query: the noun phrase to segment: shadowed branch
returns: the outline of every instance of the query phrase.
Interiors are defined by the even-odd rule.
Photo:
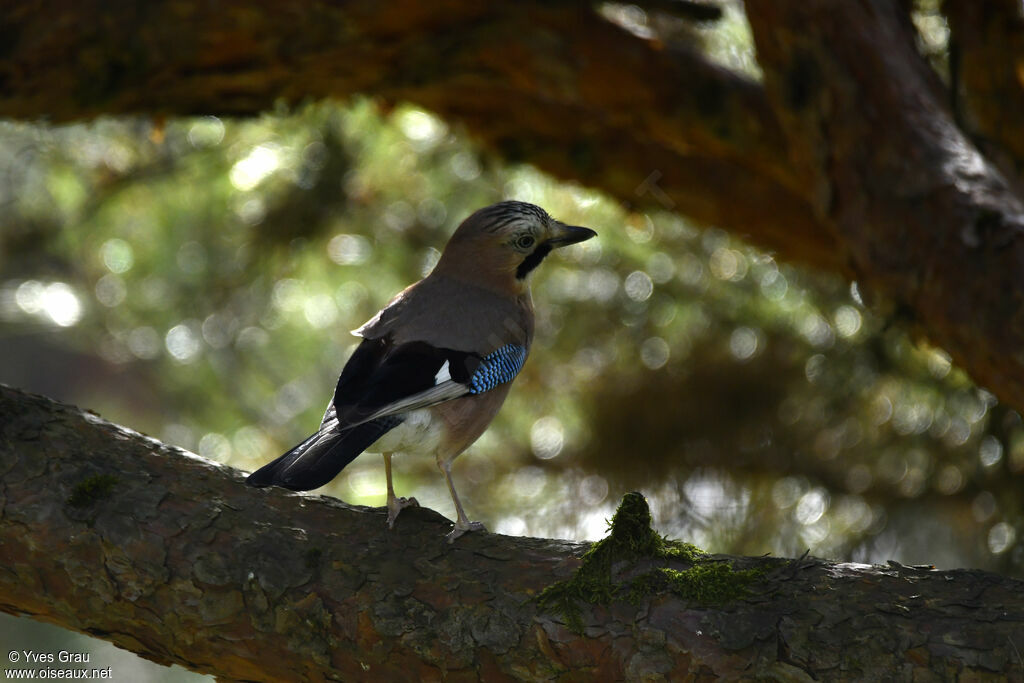
[[[641,496],[627,496],[629,514],[581,561],[588,544],[472,533],[450,546],[442,541],[449,522],[430,510],[406,509],[392,533],[385,528],[385,510],[350,506],[332,498],[245,487],[242,473],[171,447],[71,407],[0,385],[0,558],[0,608],[95,635],[157,662],[174,663],[232,680],[341,679],[421,680],[446,676],[527,680],[601,674],[601,678],[668,679],[845,677],[871,680],[909,669],[915,676],[946,676],[951,672],[1024,676],[1013,649],[1024,627],[1024,583],[980,571],[861,565],[702,555],[689,546],[665,542],[650,530]],[[732,566],[747,579],[731,588],[720,583],[730,572]],[[536,597],[551,586],[543,609]]]

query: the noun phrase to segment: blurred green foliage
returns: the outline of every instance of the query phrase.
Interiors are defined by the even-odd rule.
[[[620,495],[635,488],[650,496],[660,530],[718,552],[798,554],[804,551],[839,558],[980,566],[1021,574],[1020,484],[1024,470],[1024,433],[1019,415],[971,384],[942,351],[909,340],[898,320],[882,319],[865,306],[855,286],[781,263],[717,229],[700,230],[671,213],[630,213],[592,191],[555,182],[527,166],[502,167],[432,115],[408,106],[385,112],[369,101],[344,106],[322,104],[253,121],[176,120],[162,127],[136,119],[57,128],[3,123],[0,140],[10,162],[4,171],[0,326],[4,380],[97,410],[105,416],[222,462],[253,470],[313,430],[356,338],[348,334],[402,288],[428,272],[455,225],[476,208],[509,197],[540,203],[559,219],[596,228],[601,237],[556,255],[539,270],[534,286],[539,320],[536,347],[497,423],[455,467],[470,512],[496,532],[598,539]],[[368,453],[347,468],[325,491],[354,503],[380,505],[385,491],[380,457]],[[398,459],[397,490],[451,515],[443,480],[430,460]]]

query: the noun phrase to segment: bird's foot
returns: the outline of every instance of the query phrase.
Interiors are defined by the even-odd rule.
[[[461,520],[456,522],[452,530],[446,536],[446,541],[450,544],[467,532],[474,531],[487,531],[483,523],[478,521],[465,521]]]
[[[395,497],[389,499],[387,503],[388,512],[388,516],[387,520],[389,529],[393,529],[396,520],[399,513],[406,507],[419,507],[418,501],[413,497]]]

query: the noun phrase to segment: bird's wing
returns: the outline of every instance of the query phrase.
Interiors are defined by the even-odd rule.
[[[382,337],[389,333],[392,326],[401,319],[404,312],[408,309],[410,302],[414,299],[417,288],[421,286],[423,281],[411,285],[397,294],[379,311],[373,317],[358,328],[351,331],[353,335],[370,339]]]
[[[361,327],[354,331],[356,335],[368,339],[390,338],[395,348],[407,342],[422,341],[440,348],[464,349],[486,354],[506,344],[516,344],[529,348],[533,335],[532,307],[529,298],[508,297],[444,276],[432,274],[423,280],[409,287],[391,300],[387,306]]]
[[[476,353],[436,347],[424,342],[410,342],[392,347],[386,338],[364,340],[348,362],[339,379],[333,404],[339,427],[344,429],[386,416],[395,415],[472,394],[483,393],[498,385],[512,380],[523,366],[527,353],[525,347],[509,343],[484,357]]]

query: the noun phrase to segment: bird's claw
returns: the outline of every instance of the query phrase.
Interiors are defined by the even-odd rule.
[[[446,541],[450,544],[466,533],[472,531],[482,531],[486,532],[487,530],[483,523],[478,521],[457,521],[450,532],[446,536]]]
[[[389,529],[393,529],[394,525],[399,513],[406,507],[419,507],[419,503],[415,497],[396,497],[388,500],[387,506],[388,510],[388,516],[387,520]]]

